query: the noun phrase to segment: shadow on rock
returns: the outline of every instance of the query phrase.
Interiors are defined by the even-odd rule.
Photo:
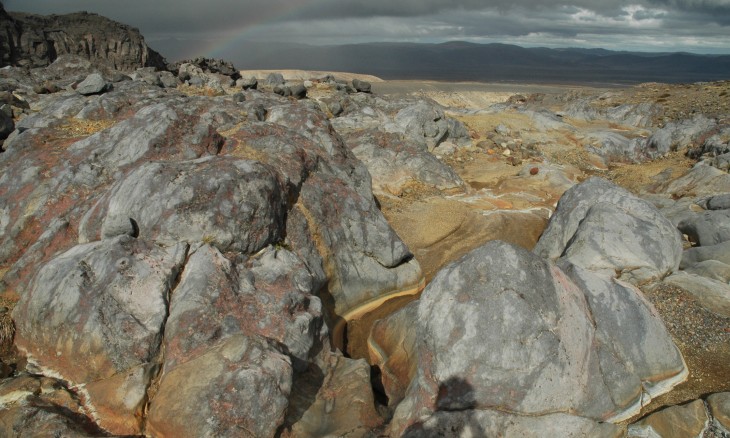
[[[474,414],[477,404],[474,389],[470,383],[460,377],[451,377],[440,385],[436,402],[436,412],[426,420],[417,422],[408,427],[402,436],[408,438],[440,436],[445,437],[478,438],[486,437],[486,433]],[[448,415],[452,413],[457,415]]]

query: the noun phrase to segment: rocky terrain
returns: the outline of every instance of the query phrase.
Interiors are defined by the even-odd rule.
[[[319,73],[307,77],[239,72],[229,62],[199,58],[156,69],[140,59],[122,71],[95,57],[65,54],[43,68],[19,62],[0,71],[0,436],[302,437],[497,436],[722,437],[730,436],[730,164],[729,82],[676,85],[651,84],[619,89],[564,88],[518,93],[421,87],[382,94],[372,92],[383,84]]]

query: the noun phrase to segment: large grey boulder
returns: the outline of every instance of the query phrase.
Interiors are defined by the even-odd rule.
[[[681,221],[678,225],[678,229],[689,237],[690,241],[699,246],[706,246],[715,245],[730,240],[730,209],[724,209],[722,210],[710,210],[695,214]]]
[[[659,279],[678,269],[682,253],[681,236],[672,223],[661,214],[654,206],[606,180],[598,178],[591,178],[565,192],[539,241],[534,249],[535,253],[552,260],[562,259],[595,272],[635,282]]]
[[[730,242],[726,242],[728,241],[715,245],[689,248],[683,252],[680,268],[684,269],[705,261],[714,260],[730,265]]]
[[[396,436],[418,422],[427,424],[432,416],[459,416],[470,410],[508,412],[518,416],[535,417],[549,423],[549,414],[564,413],[598,421],[619,421],[635,414],[652,398],[667,391],[687,377],[687,370],[681,355],[654,309],[634,286],[595,275],[588,270],[562,261],[559,267],[519,247],[496,241],[478,248],[439,272],[423,293],[418,304],[417,318],[411,324],[417,339],[411,360],[417,362],[417,372],[394,416],[390,431]],[[569,432],[576,433],[587,425],[577,421],[563,421],[577,428]]]
[[[94,73],[89,75],[85,80],[78,84],[76,90],[79,94],[86,95],[90,95],[102,93],[108,90],[111,85],[98,73]]]

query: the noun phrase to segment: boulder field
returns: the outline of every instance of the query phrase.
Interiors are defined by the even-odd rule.
[[[381,95],[377,83],[322,75],[297,82],[274,72],[262,77],[236,71],[229,62],[199,58],[156,69],[142,56],[119,61],[115,54],[26,58],[16,47],[0,79],[0,436],[298,437],[547,436],[645,437],[726,436],[729,428],[730,254],[727,118],[720,113],[669,118],[661,105],[610,93],[517,96],[483,109],[447,107],[423,95]],[[0,9],[2,25],[18,32],[65,21],[13,16]]]

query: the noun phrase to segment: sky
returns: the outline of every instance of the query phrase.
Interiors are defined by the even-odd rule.
[[[140,29],[148,44],[172,60],[199,56],[220,57],[235,51],[244,51],[247,43],[303,43],[317,45],[332,45],[366,42],[424,42],[435,43],[455,40],[482,43],[497,42],[532,47],[577,47],[656,52],[681,51],[708,54],[730,54],[730,0],[496,0],[492,1],[472,0],[190,0],[3,0],[6,10],[46,14],[85,11],[97,13]]]

